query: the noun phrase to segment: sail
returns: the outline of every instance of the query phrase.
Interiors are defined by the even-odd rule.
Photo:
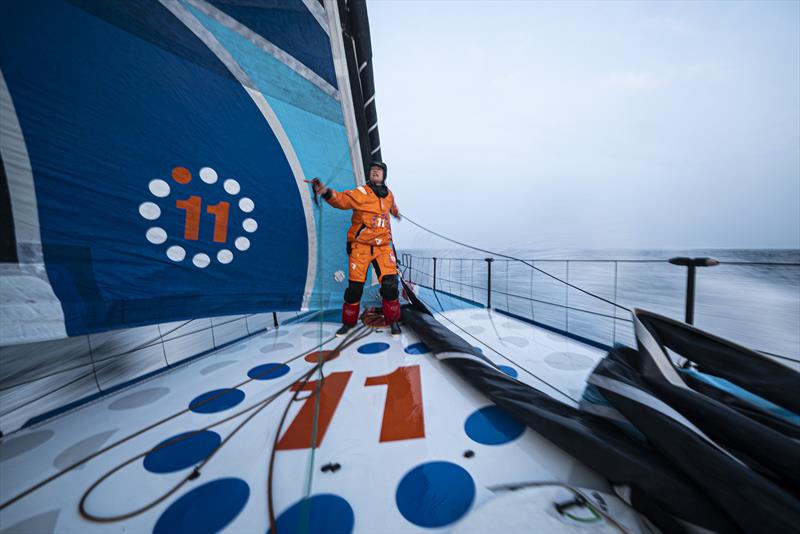
[[[3,233],[0,346],[197,318],[326,307],[340,299],[344,286],[345,247],[341,242],[349,220],[345,212],[318,211],[305,180],[316,176],[336,189],[349,189],[363,181],[362,157],[354,124],[347,66],[340,58],[341,34],[328,28],[338,26],[335,3],[328,10],[316,0],[263,1],[145,0],[128,1],[50,0],[43,2],[4,2],[0,7],[0,85],[3,183],[0,190],[8,208],[3,210]]]

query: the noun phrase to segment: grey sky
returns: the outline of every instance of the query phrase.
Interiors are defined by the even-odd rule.
[[[369,5],[382,149],[401,211],[438,231],[485,246],[525,248],[609,248],[800,247],[800,2],[504,2],[370,1]],[[400,248],[441,247],[446,245],[403,223],[394,225],[396,242]]]

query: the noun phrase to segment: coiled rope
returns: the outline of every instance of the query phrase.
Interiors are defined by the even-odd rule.
[[[100,477],[83,493],[79,505],[79,511],[82,517],[93,522],[106,523],[125,520],[150,510],[176,492],[188,482],[197,478],[200,474],[203,467],[243,428],[259,413],[281,395],[292,387],[295,383],[305,384],[316,371],[320,369],[326,360],[333,357],[361,338],[360,329],[353,332],[334,348],[330,355],[323,357],[310,369],[304,373],[298,381],[292,381],[275,393],[249,407],[215,422],[203,428],[183,435],[140,453],[117,465]],[[190,438],[200,433],[228,422],[248,412],[252,412],[228,434],[222,442],[216,447],[188,474],[171,488],[161,495],[144,505],[132,511],[117,515],[103,516],[90,512],[86,508],[86,502],[99,485],[123,468],[140,459],[159,450],[163,449]],[[248,381],[256,380],[259,376],[272,371],[268,369]],[[292,401],[298,396],[296,391]],[[200,403],[189,408],[196,408]],[[280,434],[280,426],[276,433]],[[186,413],[186,409],[180,413]]]
[[[27,489],[8,500],[0,504],[0,511],[8,507],[66,474],[94,459],[129,441],[134,438],[162,425],[167,422],[187,413],[193,408],[197,408],[205,404],[213,401],[225,394],[230,390],[237,389],[273,371],[269,368],[261,373],[241,382],[199,402],[165,417],[140,429],[77,461]],[[280,363],[286,365],[318,349],[315,346]],[[321,344],[326,344],[336,338],[332,336]],[[235,415],[240,415],[249,410],[245,409]],[[258,404],[249,408],[254,409]]]

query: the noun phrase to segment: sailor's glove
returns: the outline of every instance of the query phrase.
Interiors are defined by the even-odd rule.
[[[319,178],[316,177],[312,180],[306,180],[305,179],[306,183],[311,183],[315,195],[325,195],[329,189],[325,186]]]

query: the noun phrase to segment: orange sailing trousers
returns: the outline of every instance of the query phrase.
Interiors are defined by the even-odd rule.
[[[372,265],[380,282],[385,275],[397,275],[396,260],[393,249],[390,245],[383,245],[379,246],[371,245],[367,245],[357,242],[350,243],[349,266],[349,280],[355,282],[365,282],[369,266]]]

